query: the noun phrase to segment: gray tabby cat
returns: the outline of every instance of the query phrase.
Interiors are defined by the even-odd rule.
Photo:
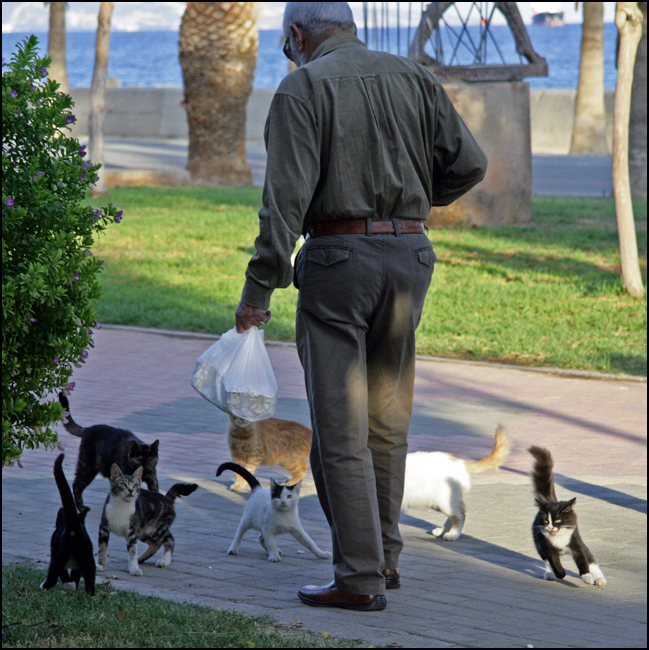
[[[141,488],[143,468],[139,467],[132,476],[124,475],[117,464],[111,466],[111,490],[104,505],[99,533],[99,547],[97,571],[103,571],[106,565],[107,547],[110,532],[125,538],[129,555],[129,570],[132,575],[139,576],[144,574],[137,564],[145,561],[157,552],[161,545],[165,548],[163,556],[155,565],[162,568],[169,565],[175,544],[170,528],[175,519],[174,501],[176,497],[189,495],[197,489],[197,484],[177,483],[164,495]],[[149,548],[137,559],[137,539],[148,544]]]
[[[268,561],[278,563],[281,559],[281,553],[276,544],[276,535],[289,533],[319,558],[330,559],[333,554],[321,550],[304,530],[300,521],[298,511],[299,490],[301,481],[292,486],[280,485],[271,478],[271,488],[263,489],[255,477],[243,467],[231,462],[220,464],[216,475],[220,476],[222,472],[229,469],[243,477],[249,484],[252,490],[252,494],[247,503],[233,542],[228,550],[228,554],[237,555],[240,544],[245,533],[251,528],[260,531],[259,540],[262,546],[269,554]]]

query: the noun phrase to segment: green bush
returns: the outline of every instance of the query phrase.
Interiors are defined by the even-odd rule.
[[[91,347],[95,311],[94,302],[101,294],[97,276],[102,262],[91,254],[95,236],[112,222],[120,222],[122,214],[111,205],[93,210],[82,202],[100,167],[84,160],[86,148],[64,132],[74,120],[72,98],[58,91],[59,83],[45,79],[50,58],[38,58],[36,36],[31,36],[21,44],[9,63],[2,62],[3,187],[2,192],[2,403],[3,465],[18,459],[24,448],[53,447],[58,438],[49,426],[62,419],[62,409],[56,398],[56,392],[74,387],[69,381],[75,365],[84,363]]]

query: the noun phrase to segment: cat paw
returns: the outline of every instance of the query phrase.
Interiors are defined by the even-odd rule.
[[[581,575],[582,580],[587,584],[592,585],[595,583],[593,577],[591,573],[587,573]]]
[[[171,560],[163,557],[159,559],[156,563],[156,567],[161,568],[168,567],[171,561]]]
[[[143,575],[143,571],[138,567],[139,568],[131,568],[130,570],[130,574],[134,576],[141,576]]]
[[[281,561],[281,553],[276,554],[278,555],[269,555],[268,561],[271,562],[277,562]]]
[[[602,587],[604,587],[607,583],[607,582],[604,576],[601,577],[595,580],[595,585]]]
[[[330,559],[333,557],[331,552],[321,552],[316,556],[322,559]]]
[[[239,553],[238,549],[229,548],[227,552],[228,555],[238,555]]]
[[[76,591],[77,589],[77,585],[73,582],[69,582],[71,583],[65,583],[65,588],[68,590],[72,591]]]
[[[455,541],[459,538],[461,533],[460,533],[456,531],[449,531],[449,532],[443,535],[442,538],[446,541]]]
[[[436,537],[440,537],[444,532],[444,528],[443,527],[440,527],[433,529],[431,532],[432,535]]]
[[[547,580],[551,581],[555,580],[555,576],[553,572],[550,571],[546,571],[544,574],[544,579]]]
[[[96,566],[96,571],[99,572],[103,572],[105,569],[104,565],[97,563]]]

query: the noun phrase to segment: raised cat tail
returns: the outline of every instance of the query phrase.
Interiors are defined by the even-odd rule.
[[[536,459],[531,474],[536,496],[544,501],[557,501],[553,479],[553,460],[550,453],[547,449],[536,446],[531,446],[527,451]]]
[[[64,421],[64,426],[67,431],[71,434],[82,438],[84,431],[85,433],[85,428],[78,425],[73,419],[70,412],[70,408],[68,400],[64,393],[60,391],[59,396],[59,401],[63,407],[68,413],[67,422]]]
[[[226,462],[221,464],[217,470],[216,477],[220,476],[224,470],[230,470],[242,476],[249,484],[253,492],[257,489],[261,488],[261,484],[259,482],[249,471],[237,464],[232,462]]]
[[[194,492],[198,487],[198,485],[193,483],[192,484],[184,483],[178,483],[174,485],[167,491],[166,496],[172,500],[172,501],[181,496],[187,496]]]
[[[55,479],[61,498],[65,519],[66,527],[68,531],[78,531],[81,527],[82,520],[77,509],[75,501],[68,483],[62,468],[62,464],[65,454],[60,454],[55,461],[54,466],[54,473]],[[90,509],[84,508],[86,512]]]
[[[465,461],[466,470],[470,473],[476,473],[492,469],[499,469],[506,459],[512,446],[512,442],[501,424],[496,429],[494,446],[490,455],[487,457],[478,461]]]

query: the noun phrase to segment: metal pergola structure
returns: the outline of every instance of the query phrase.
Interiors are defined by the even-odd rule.
[[[480,2],[462,3],[464,14],[459,11],[455,2],[405,3],[363,3],[363,14],[364,24],[362,34],[369,48],[400,53],[405,45],[409,57],[430,68],[440,80],[487,81],[512,81],[531,76],[548,76],[548,67],[545,59],[535,52],[516,3],[512,2]],[[503,15],[510,29],[519,59],[518,63],[507,63],[492,30],[492,23],[496,10]],[[468,65],[460,63],[460,53],[472,59]],[[453,14],[453,22],[445,20],[449,11]],[[432,52],[432,56],[425,51],[427,44]],[[407,27],[401,26],[407,15]],[[396,24],[391,24],[396,13]]]

